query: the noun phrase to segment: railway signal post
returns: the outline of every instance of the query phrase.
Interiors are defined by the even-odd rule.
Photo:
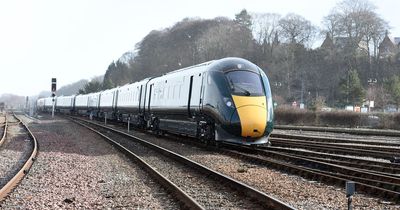
[[[56,78],[52,78],[51,83],[52,100],[52,118],[54,118],[55,104],[56,88]]]

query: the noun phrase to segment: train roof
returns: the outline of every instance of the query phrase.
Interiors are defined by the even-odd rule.
[[[163,75],[167,75],[179,72],[184,71],[195,68],[205,66],[207,66],[214,62],[216,60],[214,60],[206,62],[191,66],[176,70],[169,72]]]
[[[251,62],[247,60],[242,58],[232,57],[227,57],[229,58],[225,58],[215,61],[210,67],[210,69],[218,71],[226,72],[234,70],[244,70],[251,71],[256,73],[260,73],[259,71],[261,70],[258,66]]]
[[[218,60],[214,60],[195,65],[180,69],[172,71],[160,76],[159,77],[185,71],[200,67],[209,67],[210,70],[220,71],[227,72],[225,71],[235,70],[239,70],[237,69],[244,70],[252,71],[258,73],[259,73],[260,68],[258,66],[251,62],[245,59],[236,57],[226,57],[228,58],[223,58]],[[153,77],[156,78],[158,77]]]

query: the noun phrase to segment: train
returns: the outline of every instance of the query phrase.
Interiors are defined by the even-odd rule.
[[[171,133],[193,137],[211,144],[216,144],[223,142],[246,145],[252,145],[269,144],[268,138],[273,129],[273,111],[272,98],[269,80],[263,70],[251,62],[242,58],[230,57],[211,61],[172,71],[163,75],[144,79],[140,81],[95,93],[76,95],[41,98],[37,100],[37,107],[38,111],[48,112],[52,110],[54,101],[55,113],[72,114],[130,123],[138,128],[151,130],[158,134]]]

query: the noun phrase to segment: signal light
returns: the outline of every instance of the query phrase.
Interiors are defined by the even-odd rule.
[[[56,92],[56,78],[52,78],[51,83],[51,90],[53,93]]]

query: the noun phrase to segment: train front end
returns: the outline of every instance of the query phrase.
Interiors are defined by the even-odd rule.
[[[271,92],[268,79],[263,70],[262,70],[254,64],[244,59],[231,58],[222,61],[219,67],[222,74],[218,74],[221,78],[219,84],[219,90],[223,96],[219,108],[219,113],[224,116],[220,122],[216,127],[216,140],[249,145],[260,144],[264,144],[268,143],[268,138],[273,129],[273,109]]]

